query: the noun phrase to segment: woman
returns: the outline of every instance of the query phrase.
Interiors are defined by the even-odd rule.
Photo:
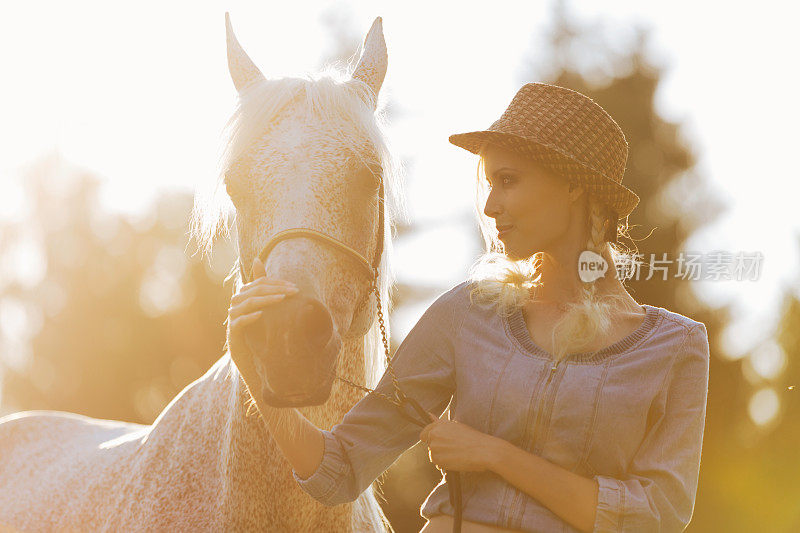
[[[431,460],[441,468],[462,472],[463,531],[681,531],[688,524],[694,507],[704,427],[708,378],[709,348],[705,324],[662,308],[638,304],[623,287],[617,269],[624,269],[631,258],[616,248],[617,221],[628,217],[639,197],[621,184],[628,151],[622,130],[601,107],[583,94],[553,85],[531,82],[521,88],[499,120],[487,130],[450,136],[450,142],[479,155],[479,219],[488,250],[471,269],[470,278],[438,297],[396,350],[393,366],[403,392],[436,416],[421,432],[380,395],[368,394],[330,431],[320,431],[295,410],[290,423],[270,428],[303,490],[329,506],[353,500],[405,450],[420,440],[427,444]],[[429,495],[420,513],[428,520],[424,533],[450,532],[454,510],[444,481]],[[247,316],[265,304],[252,298],[292,293],[284,282],[262,277],[241,289],[246,298],[230,310],[230,319]],[[241,331],[231,329],[230,349],[241,349]],[[392,380],[385,375],[376,390],[391,394]],[[451,420],[439,420],[448,403]],[[500,233],[492,232],[490,218]]]

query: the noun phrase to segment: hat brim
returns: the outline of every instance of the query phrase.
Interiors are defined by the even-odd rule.
[[[585,185],[617,214],[618,220],[627,217],[639,203],[639,197],[631,190],[591,167],[560,152],[554,147],[512,133],[486,130],[449,135],[449,142],[477,155],[484,143],[489,142],[533,158],[558,175],[567,175],[580,186]]]

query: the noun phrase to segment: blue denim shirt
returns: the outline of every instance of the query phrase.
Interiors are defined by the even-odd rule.
[[[452,400],[451,417],[476,429],[498,437],[573,472],[599,482],[599,492],[594,531],[682,531],[692,517],[698,481],[708,388],[709,349],[706,325],[662,308],[643,304],[646,316],[639,328],[621,340],[597,352],[571,355],[555,366],[551,355],[531,341],[521,310],[503,319],[488,306],[470,303],[467,280],[437,297],[396,351],[393,364],[402,389],[432,413],[441,414]],[[324,432],[324,456],[318,469],[305,480],[294,474],[302,489],[329,506],[353,500],[418,439],[420,429],[400,416],[393,405],[371,393],[356,404],[333,429]],[[463,519],[523,531],[571,532],[578,531],[533,498],[491,472],[463,472]],[[444,481],[431,492],[420,511],[426,519],[438,514],[454,514]],[[385,374],[377,389],[391,394],[392,380]]]

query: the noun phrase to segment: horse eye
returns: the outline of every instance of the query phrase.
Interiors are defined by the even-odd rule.
[[[227,175],[224,181],[227,192],[232,201],[236,202],[243,198],[242,193],[238,184],[235,179],[230,179]]]

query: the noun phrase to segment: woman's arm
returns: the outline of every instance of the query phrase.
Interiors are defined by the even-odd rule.
[[[596,531],[684,531],[692,517],[698,484],[708,391],[710,349],[705,325],[700,323],[688,332],[682,348],[678,350],[673,362],[665,389],[652,424],[631,461],[625,476],[620,479],[603,475],[594,476],[599,485]]]
[[[598,485],[595,480],[583,477],[550,462],[536,455],[523,450],[502,439],[478,431],[462,423],[454,421],[441,420],[428,425],[420,434],[421,440],[429,443],[431,461],[441,467],[461,471],[492,471],[536,500],[573,526],[582,531],[591,532],[594,524],[598,495]]]
[[[292,449],[299,438],[290,434],[282,446],[283,451],[302,455],[300,469],[295,467],[295,478],[303,490],[325,505],[335,505],[355,500],[400,454],[418,441],[419,428],[404,417],[396,407],[384,397],[394,395],[393,377],[386,372],[376,387],[377,394],[369,394],[363,398],[332,429],[319,431],[295,412],[291,415],[289,424],[282,424],[280,420],[269,422],[270,427],[300,428],[300,438],[306,451]],[[465,293],[461,284],[439,296],[406,336],[394,355],[392,365],[402,391],[429,412],[442,413],[451,399],[455,386],[454,372],[455,354],[454,341],[466,311]],[[315,465],[311,458],[317,459],[321,448],[322,456]]]
[[[307,419],[295,408],[278,409],[266,407],[262,407],[261,412],[270,434],[293,469],[300,478],[307,478],[315,472],[323,459],[324,449],[324,437],[322,431]]]
[[[498,451],[490,456],[494,460],[489,463],[489,468],[507,481],[535,499],[574,527],[582,531],[589,532],[593,530],[598,499],[598,483],[593,479],[584,477],[502,440],[498,439]]]

